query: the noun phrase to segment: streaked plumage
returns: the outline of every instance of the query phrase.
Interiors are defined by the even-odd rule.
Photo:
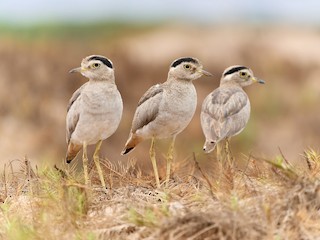
[[[173,138],[169,152],[173,150],[173,143],[177,134],[184,130],[191,120],[196,109],[197,98],[196,91],[192,82],[194,80],[204,75],[211,75],[211,74],[203,70],[201,65],[197,59],[193,58],[181,58],[176,60],[171,64],[166,82],[152,86],[142,97],[139,102],[133,119],[132,126],[129,137],[122,154],[126,154],[132,150],[139,143],[147,139],[152,139]],[[156,175],[157,184],[159,188],[159,181]],[[170,152],[168,158],[172,157]],[[166,166],[170,169],[170,164]],[[153,141],[152,140],[151,149],[153,145]],[[169,177],[167,173],[167,178]]]
[[[250,116],[250,102],[248,97],[242,87],[248,86],[255,82],[264,83],[264,81],[255,78],[251,69],[243,66],[232,66],[227,68],[222,75],[219,88],[216,89],[206,97],[202,105],[201,115],[200,116],[202,129],[206,139],[203,149],[207,153],[211,152],[220,141],[229,138],[238,134],[245,128]]]
[[[112,135],[117,129],[121,119],[123,106],[121,96],[116,86],[115,81],[113,66],[110,60],[102,56],[94,55],[93,56],[89,56],[82,60],[81,67],[72,70],[69,72],[79,72],[90,80],[84,84],[77,90],[73,94],[69,102],[66,120],[66,135],[68,147],[66,158],[67,163],[71,163],[83,146],[85,154],[86,152],[85,146],[98,143],[96,148],[100,147],[102,141]],[[96,153],[98,154],[99,150],[98,148]]]

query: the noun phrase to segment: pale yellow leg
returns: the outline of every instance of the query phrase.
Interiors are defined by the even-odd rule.
[[[233,162],[232,155],[230,149],[230,138],[227,138],[226,141],[225,145],[227,160],[230,166],[234,165],[233,164]]]
[[[83,142],[83,161],[84,177],[86,186],[88,184],[89,184],[88,166],[87,148],[87,143],[85,142]]]
[[[166,187],[168,187],[169,182],[170,178],[171,168],[173,158],[174,150],[175,137],[173,137],[171,141],[167,156],[167,160],[166,173]]]
[[[155,143],[155,139],[153,137],[151,140],[151,146],[149,151],[150,155],[150,157],[152,164],[153,168],[156,181],[157,188],[160,188],[160,184],[158,171],[155,155],[155,151],[154,147]]]
[[[223,152],[221,148],[222,148],[222,143],[220,142],[218,142],[216,146],[216,151],[218,163],[219,171],[218,185],[218,187],[219,187],[222,180],[223,174],[223,156],[222,152]]]
[[[228,142],[229,141],[225,140],[224,145],[224,151],[225,157],[227,162],[229,163],[228,147]]]
[[[216,146],[216,150],[217,158],[218,161],[222,162],[222,157],[221,144],[219,141]]]
[[[104,179],[102,170],[100,164],[99,154],[102,142],[102,140],[101,140],[97,143],[93,157],[98,173],[101,183],[104,189],[106,188],[105,180]]]

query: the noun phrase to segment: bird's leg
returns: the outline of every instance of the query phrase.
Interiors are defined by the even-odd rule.
[[[216,148],[217,160],[220,162],[222,162],[222,157],[221,144],[219,141],[216,146]]]
[[[229,159],[228,152],[228,143],[227,139],[225,139],[224,146],[224,152],[226,156],[227,161],[229,161],[229,160],[228,157]]]
[[[150,157],[152,164],[153,168],[156,181],[157,188],[160,188],[160,184],[158,171],[157,166],[155,155],[155,148],[154,150],[155,141],[154,136],[151,140],[151,146],[149,151]]]
[[[171,141],[168,152],[167,157],[166,175],[166,187],[168,187],[169,182],[170,178],[171,168],[173,158],[174,150],[175,136],[174,136]]]
[[[229,165],[232,166],[233,164],[233,159],[232,154],[230,150],[230,138],[227,138],[225,144],[225,148],[227,160]]]
[[[89,182],[88,168],[88,164],[87,149],[87,143],[85,142],[83,142],[83,164],[84,174],[85,184],[87,185]]]
[[[223,142],[219,141],[216,146],[216,150],[218,165],[219,170],[218,173],[219,174],[218,176],[218,180],[217,183],[219,188],[222,181],[224,175],[223,172]]]
[[[102,142],[102,140],[98,140],[100,141],[97,143],[93,157],[95,163],[99,176],[101,183],[104,189],[106,189],[106,185],[104,179],[102,170],[100,164],[99,154]]]

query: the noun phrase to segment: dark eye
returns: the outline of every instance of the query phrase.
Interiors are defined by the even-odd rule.
[[[94,69],[100,67],[100,64],[98,63],[94,63],[90,66]]]
[[[190,69],[192,67],[188,64],[187,64],[185,65],[184,66],[185,69]]]
[[[247,77],[247,72],[240,72],[239,75],[240,73],[240,77],[244,78]]]

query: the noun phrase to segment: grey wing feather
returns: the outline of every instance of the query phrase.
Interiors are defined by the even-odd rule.
[[[141,98],[138,103],[138,106],[135,113],[132,125],[132,132],[134,133],[139,129],[145,126],[151,122],[157,117],[161,100],[162,100],[163,90],[162,84],[158,84],[153,86],[141,97]]]
[[[83,85],[78,89],[74,92],[69,102],[67,109],[66,128],[66,140],[68,144],[70,142],[71,136],[75,129],[79,120],[80,115],[79,111],[76,106],[77,105],[76,102],[78,101],[80,96],[83,89],[87,83],[86,83]]]
[[[245,92],[237,88],[232,88],[228,89],[218,89],[212,92],[205,100],[202,107],[201,119],[202,125],[206,132],[210,132],[213,139],[218,140],[221,138],[227,137],[235,134],[242,129],[245,121],[242,121],[241,117],[238,119],[241,120],[238,125],[235,121],[238,113],[246,107],[248,103],[248,98]]]
[[[210,96],[207,100],[206,107],[204,110],[210,114],[210,116],[216,120],[218,120],[222,121],[233,115],[237,114],[246,105],[248,100],[247,96],[244,91],[236,89],[226,89],[224,90],[218,89],[208,96]]]
[[[78,98],[80,96],[83,89],[87,84],[86,82],[85,84],[84,84],[74,92],[72,96],[69,101],[68,107],[67,108],[67,112],[68,112],[73,104]]]

